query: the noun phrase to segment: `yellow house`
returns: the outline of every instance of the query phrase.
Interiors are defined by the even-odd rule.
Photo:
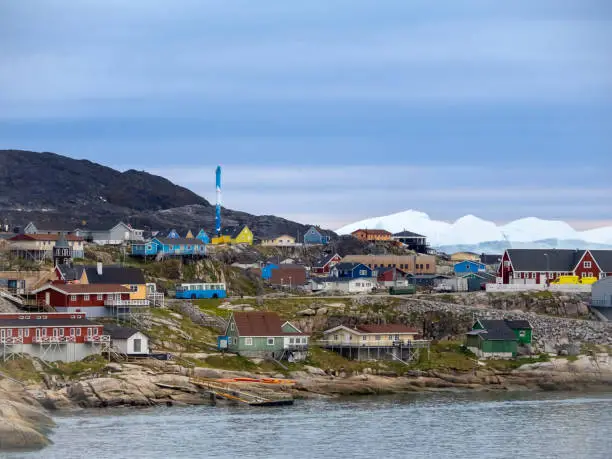
[[[471,261],[480,262],[480,255],[475,253],[469,252],[459,252],[455,253],[450,256],[451,260],[452,261],[456,262],[465,261]]]
[[[296,240],[295,237],[285,234],[274,238],[266,239],[262,240],[262,246],[292,246],[296,244]]]
[[[190,229],[186,234],[185,238],[188,239],[194,239],[194,236]]]
[[[244,244],[253,245],[253,234],[246,224],[245,226],[239,227],[231,227],[223,229],[221,235],[216,237],[212,238],[211,242],[213,245],[226,244]]]
[[[370,324],[366,325],[359,325],[354,328],[350,328],[342,325],[327,330],[323,332],[325,343],[330,345],[379,347],[389,347],[400,341],[404,343],[415,340],[418,333],[416,329],[411,328],[401,324]]]
[[[96,267],[87,267],[84,269],[80,279],[80,283],[85,284],[108,284],[121,285],[130,289],[130,300],[147,300],[147,290],[146,283],[142,269],[116,266],[104,266],[99,261]]]

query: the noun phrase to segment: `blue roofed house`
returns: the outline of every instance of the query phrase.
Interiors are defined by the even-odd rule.
[[[279,268],[278,264],[271,263],[267,263],[261,270],[261,275],[262,279],[267,280],[269,280],[272,276],[272,271],[275,269],[279,269]]]
[[[206,232],[202,229],[201,229],[196,236],[196,240],[197,239],[201,241],[205,244],[209,244],[210,242],[210,238]]]
[[[309,245],[325,245],[329,243],[329,236],[323,235],[318,229],[314,227],[310,227],[304,235],[304,244]]]
[[[462,261],[455,264],[453,269],[455,273],[460,275],[465,274],[482,272],[486,272],[486,266],[484,263],[467,260],[466,261]]]
[[[370,278],[373,276],[372,269],[365,265],[361,263],[349,262],[342,262],[337,264],[331,268],[331,277],[342,278]]]
[[[202,256],[206,255],[206,244],[200,240],[195,238],[191,239],[183,238],[170,238],[156,237],[151,240],[141,244],[132,244],[132,256],[158,256],[159,253],[162,256],[182,256],[187,255]]]
[[[173,229],[168,233],[167,238],[171,238],[176,239],[181,238],[175,229]]]

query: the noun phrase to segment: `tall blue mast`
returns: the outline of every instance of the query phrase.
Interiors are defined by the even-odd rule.
[[[219,165],[216,169],[216,203],[215,226],[215,231],[217,236],[221,236],[221,166]]]

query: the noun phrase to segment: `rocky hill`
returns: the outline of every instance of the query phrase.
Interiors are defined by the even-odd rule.
[[[6,220],[13,225],[24,225],[31,221],[39,223],[51,223],[63,226],[81,226],[84,220],[90,227],[109,227],[121,220],[130,223],[136,227],[164,230],[175,228],[182,232],[204,228],[209,231],[214,228],[214,207],[207,200],[185,188],[176,185],[164,178],[140,171],[132,170],[122,172],[85,160],[77,160],[56,154],[16,150],[0,150],[0,220]],[[228,209],[223,209],[224,226],[248,224],[258,238],[283,234],[304,234],[308,226],[270,215],[258,216]]]

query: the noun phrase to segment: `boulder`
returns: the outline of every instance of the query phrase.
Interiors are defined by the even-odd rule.
[[[308,373],[312,375],[319,376],[326,376],[326,375],[325,371],[320,368],[311,366],[305,365],[304,370]]]
[[[195,367],[193,370],[193,373],[195,377],[212,379],[218,379],[222,377],[220,373],[219,372],[212,369],[206,368]]]
[[[317,308],[316,315],[326,315],[328,312],[328,308],[322,307],[318,309]]]
[[[297,315],[302,316],[314,316],[316,313],[317,312],[313,309],[310,308],[297,312]]]

